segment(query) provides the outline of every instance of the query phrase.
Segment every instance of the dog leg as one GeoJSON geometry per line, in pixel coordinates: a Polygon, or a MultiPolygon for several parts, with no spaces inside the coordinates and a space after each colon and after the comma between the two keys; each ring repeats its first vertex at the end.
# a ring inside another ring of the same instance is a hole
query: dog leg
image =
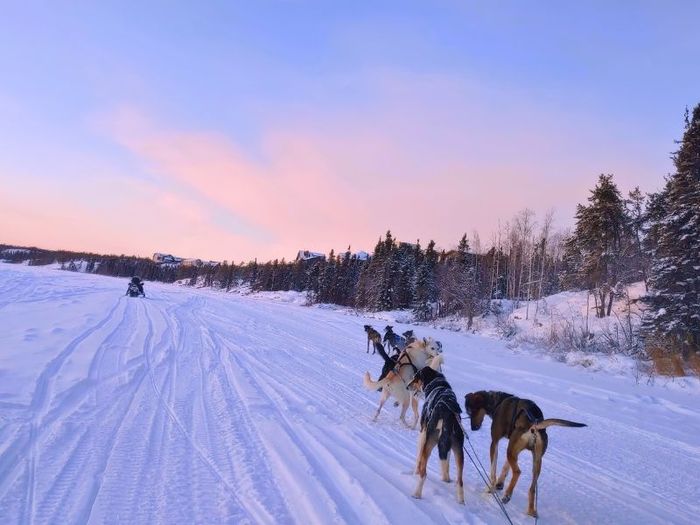
{"type": "Polygon", "coordinates": [[[414,415],[414,422],[411,428],[415,429],[417,425],[419,420],[418,407],[418,401],[414,394],[411,397],[411,404],[414,415]]]}
{"type": "Polygon", "coordinates": [[[417,474],[419,473],[419,468],[421,453],[425,445],[426,437],[426,432],[423,428],[419,435],[417,449],[416,464],[414,473],[417,474]]]}
{"type": "Polygon", "coordinates": [[[502,499],[502,503],[508,503],[512,496],[513,491],[516,485],[521,473],[517,460],[517,457],[520,450],[517,450],[515,446],[510,446],[516,442],[512,441],[509,445],[507,451],[507,460],[509,463],[512,470],[512,477],[510,482],[502,499]]]}
{"type": "Polygon", "coordinates": [[[537,518],[538,514],[537,513],[535,497],[537,488],[538,478],[540,474],[542,462],[543,450],[542,452],[543,447],[539,439],[535,444],[533,452],[533,464],[532,481],[529,489],[528,498],[528,505],[527,514],[533,517],[537,518]]]}
{"type": "Polygon", "coordinates": [[[439,419],[435,428],[439,432],[438,437],[438,450],[441,467],[441,478],[443,482],[449,483],[451,480],[449,474],[449,456],[451,448],[451,442],[444,439],[451,431],[451,427],[448,422],[446,426],[444,419],[439,419]]]}
{"type": "Polygon", "coordinates": [[[425,480],[427,476],[427,463],[432,450],[436,444],[435,440],[428,439],[426,440],[419,456],[418,469],[418,474],[419,478],[413,497],[418,499],[422,499],[422,492],[425,480]]]}
{"type": "Polygon", "coordinates": [[[447,483],[451,482],[451,481],[449,473],[449,454],[448,452],[447,458],[443,460],[441,459],[440,461],[441,465],[442,481],[447,483]]]}
{"type": "Polygon", "coordinates": [[[412,428],[408,423],[405,418],[409,405],[411,401],[411,396],[409,396],[404,399],[402,403],[400,419],[407,427],[412,428]]]}
{"type": "Polygon", "coordinates": [[[463,475],[464,460],[463,443],[453,441],[452,447],[452,451],[455,457],[456,473],[456,483],[457,499],[458,503],[463,504],[465,503],[464,498],[463,475]]]}
{"type": "Polygon", "coordinates": [[[377,411],[373,419],[373,422],[377,420],[384,404],[389,397],[390,395],[388,388],[384,388],[377,411]]]}
{"type": "Polygon", "coordinates": [[[510,464],[506,461],[503,466],[502,469],[501,473],[496,483],[495,487],[498,491],[503,489],[505,480],[510,469],[510,464]]]}
{"type": "Polygon", "coordinates": [[[490,448],[490,458],[491,462],[490,467],[490,485],[488,488],[488,492],[494,492],[496,489],[496,472],[497,468],[498,448],[498,440],[492,440],[490,448]]]}

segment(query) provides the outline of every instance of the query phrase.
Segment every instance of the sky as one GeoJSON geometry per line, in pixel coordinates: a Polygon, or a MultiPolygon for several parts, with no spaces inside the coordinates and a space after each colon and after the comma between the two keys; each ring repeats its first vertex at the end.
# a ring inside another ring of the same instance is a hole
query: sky
{"type": "Polygon", "coordinates": [[[389,228],[398,240],[435,242],[448,250],[466,233],[477,232],[486,246],[497,229],[525,207],[534,210],[541,221],[548,209],[555,211],[555,228],[571,227],[576,203],[584,202],[600,173],[612,173],[624,193],[636,186],[647,192],[658,190],[673,167],[670,156],[682,134],[684,108],[700,103],[699,32],[700,3],[694,1],[482,2],[463,1],[399,2],[213,1],[209,2],[47,1],[2,1],[0,23],[0,243],[148,256],[155,252],[236,262],[294,257],[298,250],[369,250],[389,228]]]}

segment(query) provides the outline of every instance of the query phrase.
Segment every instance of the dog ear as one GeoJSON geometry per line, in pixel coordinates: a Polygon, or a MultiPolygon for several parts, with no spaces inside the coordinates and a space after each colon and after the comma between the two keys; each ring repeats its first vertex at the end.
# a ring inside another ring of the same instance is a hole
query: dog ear
{"type": "Polygon", "coordinates": [[[469,393],[465,395],[465,404],[471,408],[480,408],[482,403],[482,397],[483,397],[480,393],[477,392],[473,393],[469,393]]]}

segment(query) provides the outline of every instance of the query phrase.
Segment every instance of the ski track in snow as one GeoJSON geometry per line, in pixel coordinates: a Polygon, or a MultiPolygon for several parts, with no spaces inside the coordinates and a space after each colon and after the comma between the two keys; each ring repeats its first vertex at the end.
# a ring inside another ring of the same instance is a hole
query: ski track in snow
{"type": "MultiPolygon", "coordinates": [[[[398,422],[398,410],[388,402],[377,422],[371,421],[380,394],[362,388],[362,374],[369,369],[375,379],[382,365],[379,356],[368,354],[362,325],[373,321],[335,311],[301,307],[213,292],[146,283],[147,299],[124,298],[127,280],[0,264],[0,523],[354,523],[502,523],[506,522],[469,461],[465,462],[465,506],[456,504],[454,484],[441,483],[436,451],[431,458],[422,501],[411,498],[417,433],[398,422]]],[[[444,343],[445,372],[461,401],[467,391],[496,388],[537,401],[547,417],[559,417],[588,423],[585,429],[552,428],[539,486],[539,523],[695,523],[700,512],[700,393],[634,383],[632,379],[588,371],[506,349],[502,341],[414,326],[419,335],[434,336],[444,343]]],[[[514,523],[534,523],[525,513],[531,468],[530,454],[521,454],[522,476],[507,509],[514,523]]],[[[468,433],[480,461],[488,468],[489,420],[481,431],[468,433]]],[[[505,457],[505,441],[501,442],[499,460],[505,457]]]]}

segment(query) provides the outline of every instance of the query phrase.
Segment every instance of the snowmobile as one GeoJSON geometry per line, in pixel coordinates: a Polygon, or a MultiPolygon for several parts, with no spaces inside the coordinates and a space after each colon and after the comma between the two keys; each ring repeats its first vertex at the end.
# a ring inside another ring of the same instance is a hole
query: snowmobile
{"type": "Polygon", "coordinates": [[[130,297],[136,297],[141,296],[145,297],[145,293],[143,289],[143,283],[139,277],[133,277],[129,283],[127,290],[126,295],[130,297]]]}

